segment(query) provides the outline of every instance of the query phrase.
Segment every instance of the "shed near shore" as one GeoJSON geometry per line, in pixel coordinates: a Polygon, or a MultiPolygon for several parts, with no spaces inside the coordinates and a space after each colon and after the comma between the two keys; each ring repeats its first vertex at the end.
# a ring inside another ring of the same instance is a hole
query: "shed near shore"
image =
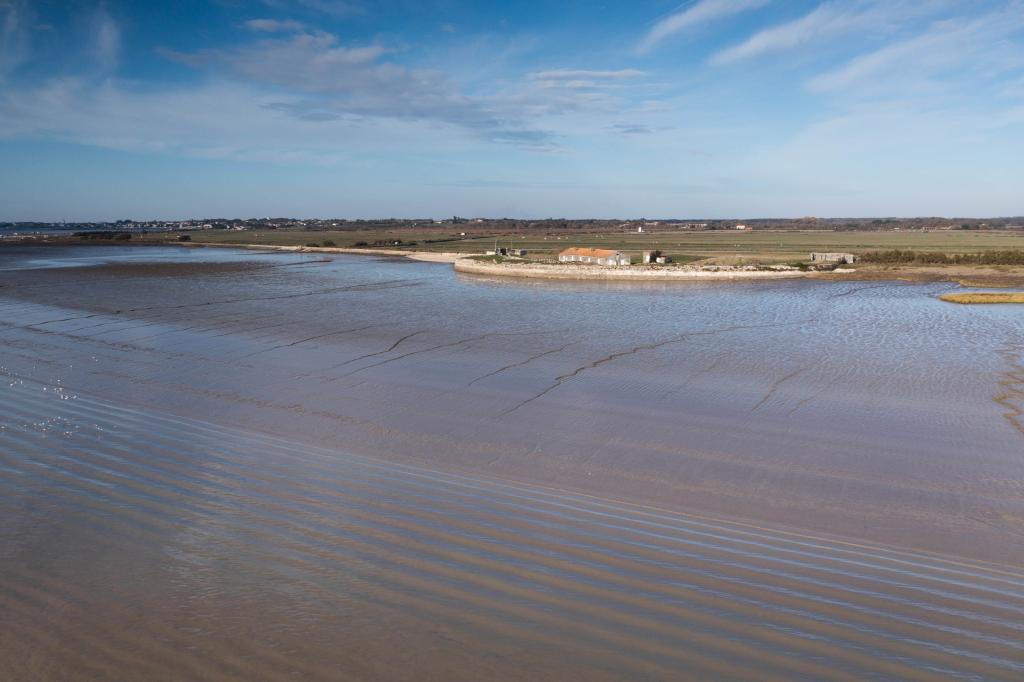
{"type": "Polygon", "coordinates": [[[588,248],[568,248],[559,253],[558,258],[559,262],[576,262],[611,266],[624,265],[630,265],[631,261],[630,257],[626,254],[620,251],[606,249],[588,248]]]}

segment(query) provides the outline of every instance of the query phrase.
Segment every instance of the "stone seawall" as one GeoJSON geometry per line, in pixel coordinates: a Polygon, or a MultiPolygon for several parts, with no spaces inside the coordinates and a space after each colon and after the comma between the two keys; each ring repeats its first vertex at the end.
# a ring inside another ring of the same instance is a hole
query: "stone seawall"
{"type": "Polygon", "coordinates": [[[663,267],[628,266],[615,267],[575,264],[509,263],[484,262],[460,257],[452,265],[457,272],[483,275],[509,277],[571,280],[688,281],[774,279],[806,277],[809,273],[794,269],[771,270],[722,266],[715,268],[663,267]]]}

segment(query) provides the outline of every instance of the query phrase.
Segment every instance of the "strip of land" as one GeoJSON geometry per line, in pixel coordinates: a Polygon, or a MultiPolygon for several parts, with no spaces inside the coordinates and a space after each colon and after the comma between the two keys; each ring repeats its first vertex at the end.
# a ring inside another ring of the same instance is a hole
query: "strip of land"
{"type": "Polygon", "coordinates": [[[486,226],[440,225],[435,227],[315,230],[306,229],[244,230],[202,230],[124,235],[85,239],[64,238],[35,239],[32,243],[176,244],[403,257],[447,263],[503,248],[527,254],[526,258],[501,269],[466,263],[459,266],[460,271],[490,275],[607,280],[655,280],[779,278],[788,267],[790,277],[855,280],[950,281],[973,287],[1024,287],[1024,230],[956,229],[898,230],[668,230],[645,232],[582,231],[577,229],[491,233],[486,226]],[[570,247],[594,248],[621,251],[638,264],[642,251],[658,251],[672,262],[666,266],[617,268],[583,266],[563,271],[557,254],[570,247]],[[828,271],[814,271],[809,256],[817,251],[855,254],[858,262],[828,271]]]}
{"type": "Polygon", "coordinates": [[[940,299],[949,302],[961,304],[1024,304],[1024,293],[1016,292],[985,292],[983,293],[952,293],[940,295],[940,299]]]}

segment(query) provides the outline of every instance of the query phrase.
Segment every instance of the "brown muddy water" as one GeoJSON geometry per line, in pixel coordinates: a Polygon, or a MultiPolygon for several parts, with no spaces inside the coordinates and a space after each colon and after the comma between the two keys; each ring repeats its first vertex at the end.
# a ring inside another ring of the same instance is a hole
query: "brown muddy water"
{"type": "Polygon", "coordinates": [[[1009,306],[953,306],[936,300],[951,284],[776,282],[756,284],[589,284],[494,281],[454,275],[449,265],[372,258],[167,248],[16,248],[0,253],[0,680],[1021,679],[1024,675],[1024,312],[1009,306]]]}

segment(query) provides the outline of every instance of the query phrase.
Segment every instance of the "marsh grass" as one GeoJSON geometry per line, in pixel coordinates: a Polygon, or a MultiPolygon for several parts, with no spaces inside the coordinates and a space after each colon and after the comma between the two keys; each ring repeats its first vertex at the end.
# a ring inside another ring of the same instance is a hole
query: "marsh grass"
{"type": "Polygon", "coordinates": [[[961,304],[1003,304],[1007,303],[1014,304],[1024,304],[1024,292],[980,292],[978,293],[950,293],[941,295],[939,298],[944,301],[961,304]]]}

